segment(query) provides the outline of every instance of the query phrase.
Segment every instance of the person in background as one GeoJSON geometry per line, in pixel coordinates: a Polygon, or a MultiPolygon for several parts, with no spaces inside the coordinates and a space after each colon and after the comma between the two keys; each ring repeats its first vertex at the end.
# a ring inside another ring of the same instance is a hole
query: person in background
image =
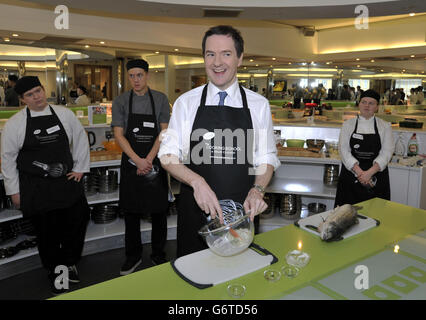
{"type": "Polygon", "coordinates": [[[103,98],[107,98],[107,82],[105,82],[103,87],[102,88],[102,96],[103,98]]]}
{"type": "Polygon", "coordinates": [[[345,121],[340,132],[339,143],[339,151],[342,161],[341,171],[338,182],[334,207],[346,204],[353,204],[377,197],[390,200],[390,193],[389,174],[387,166],[393,154],[394,146],[391,124],[379,118],[375,117],[380,99],[380,95],[372,89],[363,92],[360,99],[359,108],[360,114],[355,118],[345,121]]]}
{"type": "Polygon", "coordinates": [[[4,105],[5,97],[5,92],[3,87],[1,83],[0,86],[0,106],[4,105]]]}
{"type": "Polygon", "coordinates": [[[5,186],[6,194],[11,196],[14,206],[22,211],[24,218],[30,218],[35,227],[41,264],[47,269],[53,295],[66,291],[57,287],[55,268],[62,265],[68,268],[68,280],[71,284],[80,282],[76,266],[81,256],[90,209],[87,202],[81,180],[84,173],[90,171],[90,155],[87,135],[81,124],[72,111],[64,107],[48,104],[44,88],[37,77],[25,76],[18,80],[15,89],[26,106],[7,121],[1,135],[1,166],[5,186]]]}
{"type": "Polygon", "coordinates": [[[8,78],[8,84],[7,88],[5,92],[5,105],[8,106],[19,106],[20,104],[19,97],[17,93],[15,92],[14,88],[18,79],[19,78],[15,75],[9,75],[8,78]]]}
{"type": "Polygon", "coordinates": [[[359,104],[360,98],[363,91],[360,86],[357,86],[357,91],[356,89],[355,97],[356,105],[358,106],[359,104]]]}
{"type": "Polygon", "coordinates": [[[409,105],[415,105],[417,102],[417,90],[415,88],[411,88],[410,91],[410,95],[408,97],[409,105]]]}
{"type": "Polygon", "coordinates": [[[88,105],[92,102],[91,101],[87,95],[87,90],[84,86],[80,85],[77,89],[78,98],[75,100],[75,104],[78,105],[88,105]]]}
{"type": "Polygon", "coordinates": [[[202,41],[202,50],[206,72],[209,79],[208,84],[193,89],[180,96],[175,102],[169,128],[163,136],[159,154],[163,167],[173,176],[182,182],[178,210],[177,235],[177,257],[208,248],[206,243],[198,233],[199,229],[207,223],[206,215],[210,215],[212,219],[218,217],[223,224],[223,212],[218,200],[230,199],[243,205],[245,212],[250,212],[251,220],[255,219],[255,230],[257,225],[255,217],[266,209],[267,205],[263,198],[265,191],[274,171],[281,164],[278,160],[269,101],[260,95],[244,88],[238,84],[237,71],[243,60],[244,42],[239,31],[230,26],[221,25],[210,28],[205,34],[202,41]],[[220,133],[226,137],[211,139],[220,133]],[[235,138],[236,131],[239,139],[235,138]]]}
{"type": "Polygon", "coordinates": [[[78,85],[74,82],[72,82],[72,85],[69,92],[69,97],[73,99],[74,99],[78,98],[78,94],[77,91],[78,85]]]}
{"type": "Polygon", "coordinates": [[[336,97],[332,88],[329,88],[328,91],[327,98],[325,99],[330,100],[335,100],[336,98],[336,97]]]}
{"type": "Polygon", "coordinates": [[[303,90],[298,83],[297,84],[293,84],[293,95],[294,93],[293,100],[293,108],[300,108],[301,106],[301,101],[303,97],[303,90]]]}
{"type": "Polygon", "coordinates": [[[155,265],[161,264],[167,261],[164,250],[167,239],[167,214],[169,206],[168,197],[168,183],[167,174],[161,165],[157,155],[160,144],[159,137],[161,131],[167,129],[170,115],[169,110],[169,103],[166,95],[158,91],[152,90],[148,87],[149,71],[149,65],[144,59],[137,59],[128,61],[126,66],[130,83],[132,87],[131,91],[126,92],[114,99],[112,107],[112,124],[115,138],[123,151],[121,165],[121,177],[119,194],[120,206],[124,213],[125,227],[125,249],[126,259],[120,270],[120,275],[126,275],[132,273],[142,261],[142,249],[140,226],[141,214],[147,214],[151,216],[152,222],[151,243],[152,247],[151,261],[155,265]]]}
{"type": "Polygon", "coordinates": [[[403,103],[401,104],[404,104],[405,99],[405,95],[404,88],[401,88],[399,89],[401,98],[400,98],[403,103]]]}
{"type": "Polygon", "coordinates": [[[344,83],[343,88],[341,95],[341,100],[350,100],[351,96],[349,87],[346,83],[345,85],[344,83]]]}
{"type": "Polygon", "coordinates": [[[350,99],[351,101],[355,101],[355,89],[354,87],[350,87],[349,89],[350,95],[350,99]]]}
{"type": "Polygon", "coordinates": [[[417,89],[417,100],[416,104],[420,105],[424,103],[424,97],[423,86],[419,86],[417,89]]]}

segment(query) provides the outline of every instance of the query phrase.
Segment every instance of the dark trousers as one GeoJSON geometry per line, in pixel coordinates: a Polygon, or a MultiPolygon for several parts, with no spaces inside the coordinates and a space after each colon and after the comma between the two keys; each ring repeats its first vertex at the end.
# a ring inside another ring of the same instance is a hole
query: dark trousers
{"type": "MultiPolygon", "coordinates": [[[[142,246],[140,224],[141,217],[139,214],[131,213],[124,213],[125,227],[125,249],[126,257],[132,259],[138,259],[142,257],[142,246]]],[[[154,256],[158,256],[165,257],[164,249],[167,239],[167,210],[162,212],[154,213],[151,214],[152,224],[151,238],[152,254],[154,256]]]]}
{"type": "Polygon", "coordinates": [[[31,219],[34,225],[38,243],[38,248],[39,254],[42,264],[49,272],[53,272],[57,265],[63,265],[70,266],[75,264],[80,260],[85,238],[87,225],[89,218],[89,209],[86,198],[84,197],[74,205],[66,209],[55,210],[32,216],[31,219]]]}

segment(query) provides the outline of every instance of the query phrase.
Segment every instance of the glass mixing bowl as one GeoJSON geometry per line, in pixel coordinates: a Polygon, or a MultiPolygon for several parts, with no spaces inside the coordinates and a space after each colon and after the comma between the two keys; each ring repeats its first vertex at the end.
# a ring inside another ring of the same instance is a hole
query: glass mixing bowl
{"type": "Polygon", "coordinates": [[[220,256],[231,256],[240,253],[249,247],[253,240],[254,236],[254,225],[249,215],[244,215],[242,211],[242,216],[236,220],[226,225],[220,224],[219,219],[214,219],[201,228],[198,232],[205,240],[210,249],[216,254],[220,256]]]}

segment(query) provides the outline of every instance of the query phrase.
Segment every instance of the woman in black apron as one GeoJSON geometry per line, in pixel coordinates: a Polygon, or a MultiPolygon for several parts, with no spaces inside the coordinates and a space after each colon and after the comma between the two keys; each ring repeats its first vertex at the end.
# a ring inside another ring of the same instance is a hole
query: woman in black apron
{"type": "MultiPolygon", "coordinates": [[[[27,118],[25,140],[17,158],[17,167],[19,171],[19,179],[21,208],[24,217],[31,217],[34,223],[37,235],[39,254],[43,265],[49,272],[49,277],[54,277],[54,270],[57,265],[74,266],[80,258],[84,242],[86,228],[89,217],[89,210],[83,187],[82,182],[77,182],[73,179],[69,180],[66,175],[73,169],[73,160],[70,150],[68,137],[62,124],[52,107],[50,106],[51,115],[35,117],[31,117],[30,109],[26,108],[27,118]],[[60,169],[52,171],[52,167],[59,164],[60,169]],[[51,166],[49,170],[39,163],[51,166]]],[[[74,279],[76,283],[79,279],[74,279]]]]}
{"type": "MultiPolygon", "coordinates": [[[[243,108],[237,108],[229,106],[206,106],[207,84],[203,90],[200,104],[198,108],[192,128],[191,136],[194,131],[204,129],[208,132],[215,132],[215,129],[229,130],[243,129],[245,136],[245,141],[240,146],[234,138],[232,146],[226,146],[234,148],[232,163],[227,163],[223,158],[220,164],[214,164],[215,149],[207,150],[212,164],[205,163],[195,164],[192,153],[195,147],[203,141],[203,136],[197,141],[191,141],[190,146],[191,161],[188,168],[203,177],[219,200],[230,199],[243,204],[248,193],[252,187],[255,179],[255,175],[249,175],[250,164],[247,155],[252,154],[252,144],[248,142],[248,130],[253,128],[252,121],[245,93],[240,85],[243,108]],[[245,159],[245,163],[237,163],[237,159],[245,159]]],[[[206,222],[206,216],[195,201],[192,187],[182,183],[178,208],[177,239],[177,256],[183,256],[207,248],[205,241],[198,235],[198,231],[206,222]]],[[[224,137],[220,143],[220,147],[225,145],[224,137]]],[[[205,159],[205,154],[196,154],[205,159]]],[[[258,226],[258,215],[254,224],[258,226]]],[[[213,138],[209,143],[213,144],[213,138]]]]}
{"type": "MultiPolygon", "coordinates": [[[[142,247],[140,231],[140,214],[143,213],[151,214],[152,220],[152,257],[164,257],[163,249],[167,238],[167,227],[168,191],[167,172],[161,167],[159,159],[155,157],[152,164],[154,171],[146,175],[138,175],[136,166],[127,155],[123,151],[121,163],[121,176],[119,196],[120,200],[120,207],[124,211],[125,223],[125,243],[127,260],[131,261],[136,263],[141,258],[142,252],[142,247]]],[[[151,150],[156,140],[159,133],[153,96],[148,87],[148,92],[151,103],[152,115],[132,113],[133,95],[133,89],[130,93],[128,120],[125,136],[134,152],[141,158],[145,158],[151,150]]]]}
{"type": "MultiPolygon", "coordinates": [[[[349,171],[342,163],[342,166],[339,178],[335,202],[335,206],[346,204],[353,204],[371,199],[375,197],[390,200],[390,191],[389,174],[387,166],[383,171],[375,173],[370,184],[362,184],[357,178],[352,171],[349,171]]],[[[352,155],[358,162],[359,167],[364,171],[368,170],[374,165],[374,161],[377,157],[382,147],[381,140],[378,130],[376,118],[374,116],[374,133],[370,134],[361,134],[357,132],[359,117],[357,118],[354,130],[350,137],[349,143],[352,155]]],[[[379,103],[376,92],[368,93],[373,90],[367,90],[363,97],[368,97],[373,96],[379,103]]]]}

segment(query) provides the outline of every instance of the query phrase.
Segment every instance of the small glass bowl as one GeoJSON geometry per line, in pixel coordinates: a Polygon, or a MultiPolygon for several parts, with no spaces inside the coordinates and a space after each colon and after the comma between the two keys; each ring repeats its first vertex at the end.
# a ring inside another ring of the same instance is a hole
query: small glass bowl
{"type": "Polygon", "coordinates": [[[230,284],[229,286],[228,284],[227,290],[228,294],[233,298],[240,298],[244,296],[246,291],[246,287],[244,285],[238,284],[230,284]]]}
{"type": "Polygon", "coordinates": [[[281,272],[277,270],[269,269],[268,269],[264,271],[264,278],[269,281],[271,282],[275,282],[279,280],[280,280],[281,276],[281,272]]]}
{"type": "Polygon", "coordinates": [[[296,277],[298,274],[300,270],[298,267],[290,265],[285,265],[287,266],[282,267],[281,271],[286,277],[291,279],[296,277]]]}

